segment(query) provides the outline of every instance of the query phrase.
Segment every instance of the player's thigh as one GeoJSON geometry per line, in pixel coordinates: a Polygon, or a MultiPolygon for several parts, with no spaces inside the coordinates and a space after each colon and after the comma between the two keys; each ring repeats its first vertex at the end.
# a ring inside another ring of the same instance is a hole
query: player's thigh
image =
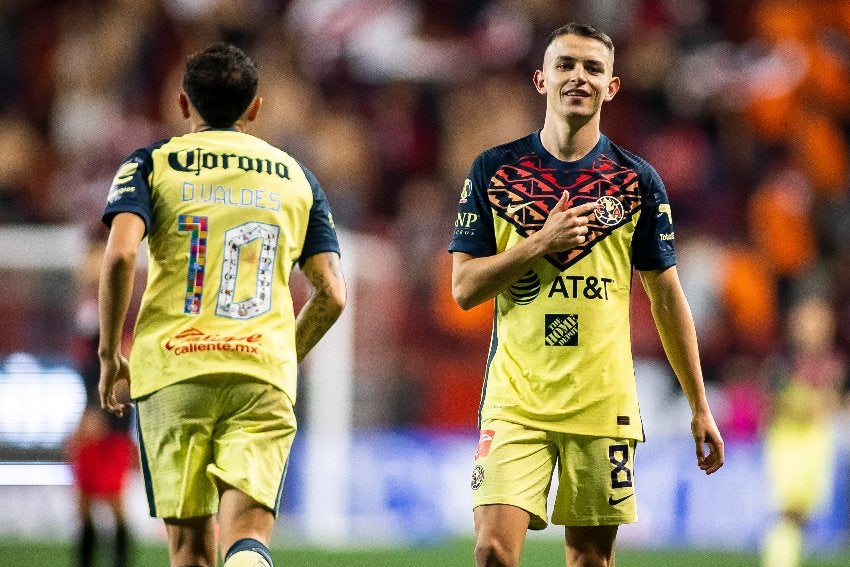
{"type": "Polygon", "coordinates": [[[222,402],[224,407],[223,416],[214,433],[214,461],[208,468],[208,472],[225,484],[238,490],[275,513],[278,507],[287,464],[297,427],[292,403],[285,393],[267,383],[256,380],[242,380],[231,388],[222,402]]]}
{"type": "Polygon", "coordinates": [[[483,423],[472,474],[473,507],[498,504],[510,505],[526,511],[531,516],[527,528],[542,529],[547,525],[547,500],[557,456],[556,447],[548,438],[546,432],[499,420],[488,420],[483,423]]]}
{"type": "Polygon", "coordinates": [[[553,523],[571,526],[587,526],[616,525],[637,522],[637,512],[634,477],[634,464],[635,440],[594,437],[581,435],[554,434],[559,446],[559,483],[552,518],[553,523]]]}

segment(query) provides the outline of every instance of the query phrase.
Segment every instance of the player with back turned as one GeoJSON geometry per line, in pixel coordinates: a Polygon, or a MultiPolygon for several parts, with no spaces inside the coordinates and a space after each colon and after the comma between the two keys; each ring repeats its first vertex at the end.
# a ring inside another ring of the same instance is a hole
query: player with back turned
{"type": "Polygon", "coordinates": [[[188,59],[178,103],[191,131],[135,151],[119,169],[110,189],[103,219],[110,229],[100,277],[100,398],[102,406],[120,415],[128,406],[116,398],[116,387],[122,379],[130,380],[130,395],[135,401],[142,469],[151,515],[165,519],[171,566],[216,566],[220,546],[226,567],[271,567],[269,544],[296,425],[294,413],[297,365],[340,315],[345,302],[345,287],[339,263],[339,248],[326,197],[313,174],[286,153],[245,132],[246,125],[257,117],[262,101],[257,95],[258,73],[254,62],[232,44],[215,44],[188,59]],[[148,240],[148,280],[136,322],[129,364],[120,353],[121,333],[133,289],[137,250],[145,235],[148,240]],[[294,262],[298,262],[314,291],[296,317],[288,284],[294,262]],[[215,514],[221,531],[216,535],[215,514]]]}
{"type": "Polygon", "coordinates": [[[569,24],[554,31],[548,39],[542,66],[532,77],[536,90],[547,98],[544,128],[519,140],[487,150],[477,157],[463,187],[450,250],[453,254],[452,290],[457,303],[465,310],[495,297],[494,324],[479,412],[480,435],[472,476],[477,566],[518,566],[527,531],[547,526],[547,498],[553,472],[558,469],[558,488],[551,521],[564,525],[568,566],[612,566],[618,525],[637,521],[634,457],[636,443],[643,440],[630,345],[629,299],[633,268],[639,271],[666,354],[692,408],[692,427],[698,467],[710,475],[723,465],[723,442],[706,399],[693,320],[677,274],[672,215],[664,185],[651,165],[616,145],[599,131],[601,107],[616,96],[621,81],[613,75],[614,47],[609,37],[589,25],[569,24]]]}

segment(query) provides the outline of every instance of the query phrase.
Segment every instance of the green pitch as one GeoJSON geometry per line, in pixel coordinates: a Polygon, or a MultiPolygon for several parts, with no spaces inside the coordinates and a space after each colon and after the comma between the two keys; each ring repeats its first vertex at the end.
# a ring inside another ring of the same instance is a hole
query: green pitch
{"type": "MultiPolygon", "coordinates": [[[[275,563],[281,567],[469,567],[474,565],[471,540],[457,540],[445,544],[398,548],[355,550],[351,549],[333,551],[305,548],[272,547],[275,563]]],[[[758,567],[758,557],[752,554],[697,550],[665,550],[651,551],[621,548],[617,557],[617,567],[758,567]]],[[[53,567],[63,565],[73,565],[72,544],[68,542],[13,541],[0,539],[0,565],[7,567],[53,567]]],[[[529,540],[523,554],[522,565],[530,567],[563,565],[563,550],[559,541],[541,540],[529,540]]],[[[160,567],[167,564],[167,551],[163,544],[136,544],[134,548],[134,560],[131,567],[160,567]]],[[[850,564],[850,549],[840,555],[808,558],[802,567],[845,567],[850,564]]],[[[106,567],[110,564],[104,558],[100,565],[106,567]]]]}

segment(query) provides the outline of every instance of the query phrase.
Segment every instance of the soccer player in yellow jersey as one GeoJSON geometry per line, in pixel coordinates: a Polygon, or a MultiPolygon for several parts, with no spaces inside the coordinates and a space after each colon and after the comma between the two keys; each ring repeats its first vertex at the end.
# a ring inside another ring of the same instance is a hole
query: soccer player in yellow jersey
{"type": "Polygon", "coordinates": [[[600,108],[617,94],[621,81],[613,75],[614,47],[608,36],[589,26],[569,23],[550,34],[541,69],[534,72],[533,85],[546,99],[544,128],[516,141],[486,150],[477,158],[463,187],[450,250],[453,254],[452,290],[457,303],[466,309],[495,297],[494,323],[479,414],[480,437],[472,475],[477,566],[517,566],[528,529],[543,529],[547,524],[547,498],[554,470],[558,470],[558,488],[551,521],[564,525],[568,566],[612,566],[617,525],[636,521],[634,455],[636,443],[643,440],[630,346],[629,301],[632,268],[639,271],[666,354],[691,406],[697,465],[709,475],[723,466],[723,442],[706,399],[693,320],[676,272],[672,215],[664,185],[653,168],[600,133],[600,108]]]}
{"type": "Polygon", "coordinates": [[[802,563],[805,527],[819,509],[829,500],[832,490],[837,444],[834,428],[835,417],[840,409],[848,375],[847,362],[835,345],[837,320],[832,307],[826,298],[816,295],[805,295],[796,300],[788,311],[784,349],[773,365],[774,386],[769,418],[764,440],[764,460],[775,516],[763,537],[761,555],[762,567],[797,567],[802,563]]]}
{"type": "Polygon", "coordinates": [[[136,407],[141,463],[151,515],[165,520],[172,566],[216,566],[220,546],[226,567],[271,567],[272,561],[268,548],[296,426],[294,412],[297,364],[339,317],[345,302],[345,286],[339,263],[339,248],[326,196],[311,172],[286,153],[244,131],[260,110],[262,99],[257,96],[258,74],[254,62],[235,46],[217,43],[188,58],[178,102],[190,132],[135,151],[119,169],[110,188],[103,219],[110,229],[100,277],[100,405],[120,415],[128,404],[118,399],[116,388],[126,378],[136,407]],[[148,241],[148,279],[136,323],[129,362],[121,355],[121,334],[134,283],[137,249],[145,236],[148,241]],[[296,317],[288,284],[295,261],[315,289],[296,317]],[[215,515],[221,528],[216,536],[215,515]]]}

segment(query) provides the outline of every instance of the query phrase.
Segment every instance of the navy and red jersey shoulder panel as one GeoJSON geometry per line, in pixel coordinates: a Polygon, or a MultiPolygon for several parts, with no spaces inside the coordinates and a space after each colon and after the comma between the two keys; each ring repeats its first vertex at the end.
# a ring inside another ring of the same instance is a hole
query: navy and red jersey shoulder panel
{"type": "Polygon", "coordinates": [[[298,162],[310,185],[313,195],[313,202],[310,210],[308,224],[303,248],[298,263],[303,266],[304,261],[312,255],[325,252],[335,252],[340,255],[340,249],[332,217],[329,203],[325,193],[314,174],[302,164],[298,162]]]}
{"type": "Polygon", "coordinates": [[[493,223],[493,213],[488,194],[488,189],[493,178],[502,167],[520,163],[523,159],[534,152],[533,133],[523,138],[488,149],[477,156],[464,183],[458,207],[454,233],[449,248],[449,252],[462,252],[479,257],[493,255],[497,253],[493,223]]]}
{"type": "Polygon", "coordinates": [[[478,156],[466,181],[459,205],[454,234],[449,250],[465,252],[477,256],[491,255],[498,252],[493,225],[496,216],[508,222],[520,236],[527,237],[542,227],[551,210],[566,191],[569,195],[569,207],[595,201],[597,209],[589,226],[590,232],[586,243],[563,253],[547,256],[547,260],[560,270],[564,270],[590,253],[593,247],[640,212],[632,244],[632,261],[637,269],[660,269],[675,263],[669,203],[663,184],[654,169],[639,157],[617,146],[604,135],[587,156],[575,162],[565,162],[554,157],[544,148],[537,132],[518,140],[489,149],[478,156]]]}
{"type": "Polygon", "coordinates": [[[109,228],[114,217],[118,214],[124,212],[130,212],[138,215],[144,222],[146,235],[150,230],[152,218],[152,195],[149,183],[150,176],[153,170],[153,153],[172,138],[168,138],[154,143],[146,147],[138,149],[131,154],[119,168],[112,182],[107,198],[107,204],[101,219],[109,228]]]}

